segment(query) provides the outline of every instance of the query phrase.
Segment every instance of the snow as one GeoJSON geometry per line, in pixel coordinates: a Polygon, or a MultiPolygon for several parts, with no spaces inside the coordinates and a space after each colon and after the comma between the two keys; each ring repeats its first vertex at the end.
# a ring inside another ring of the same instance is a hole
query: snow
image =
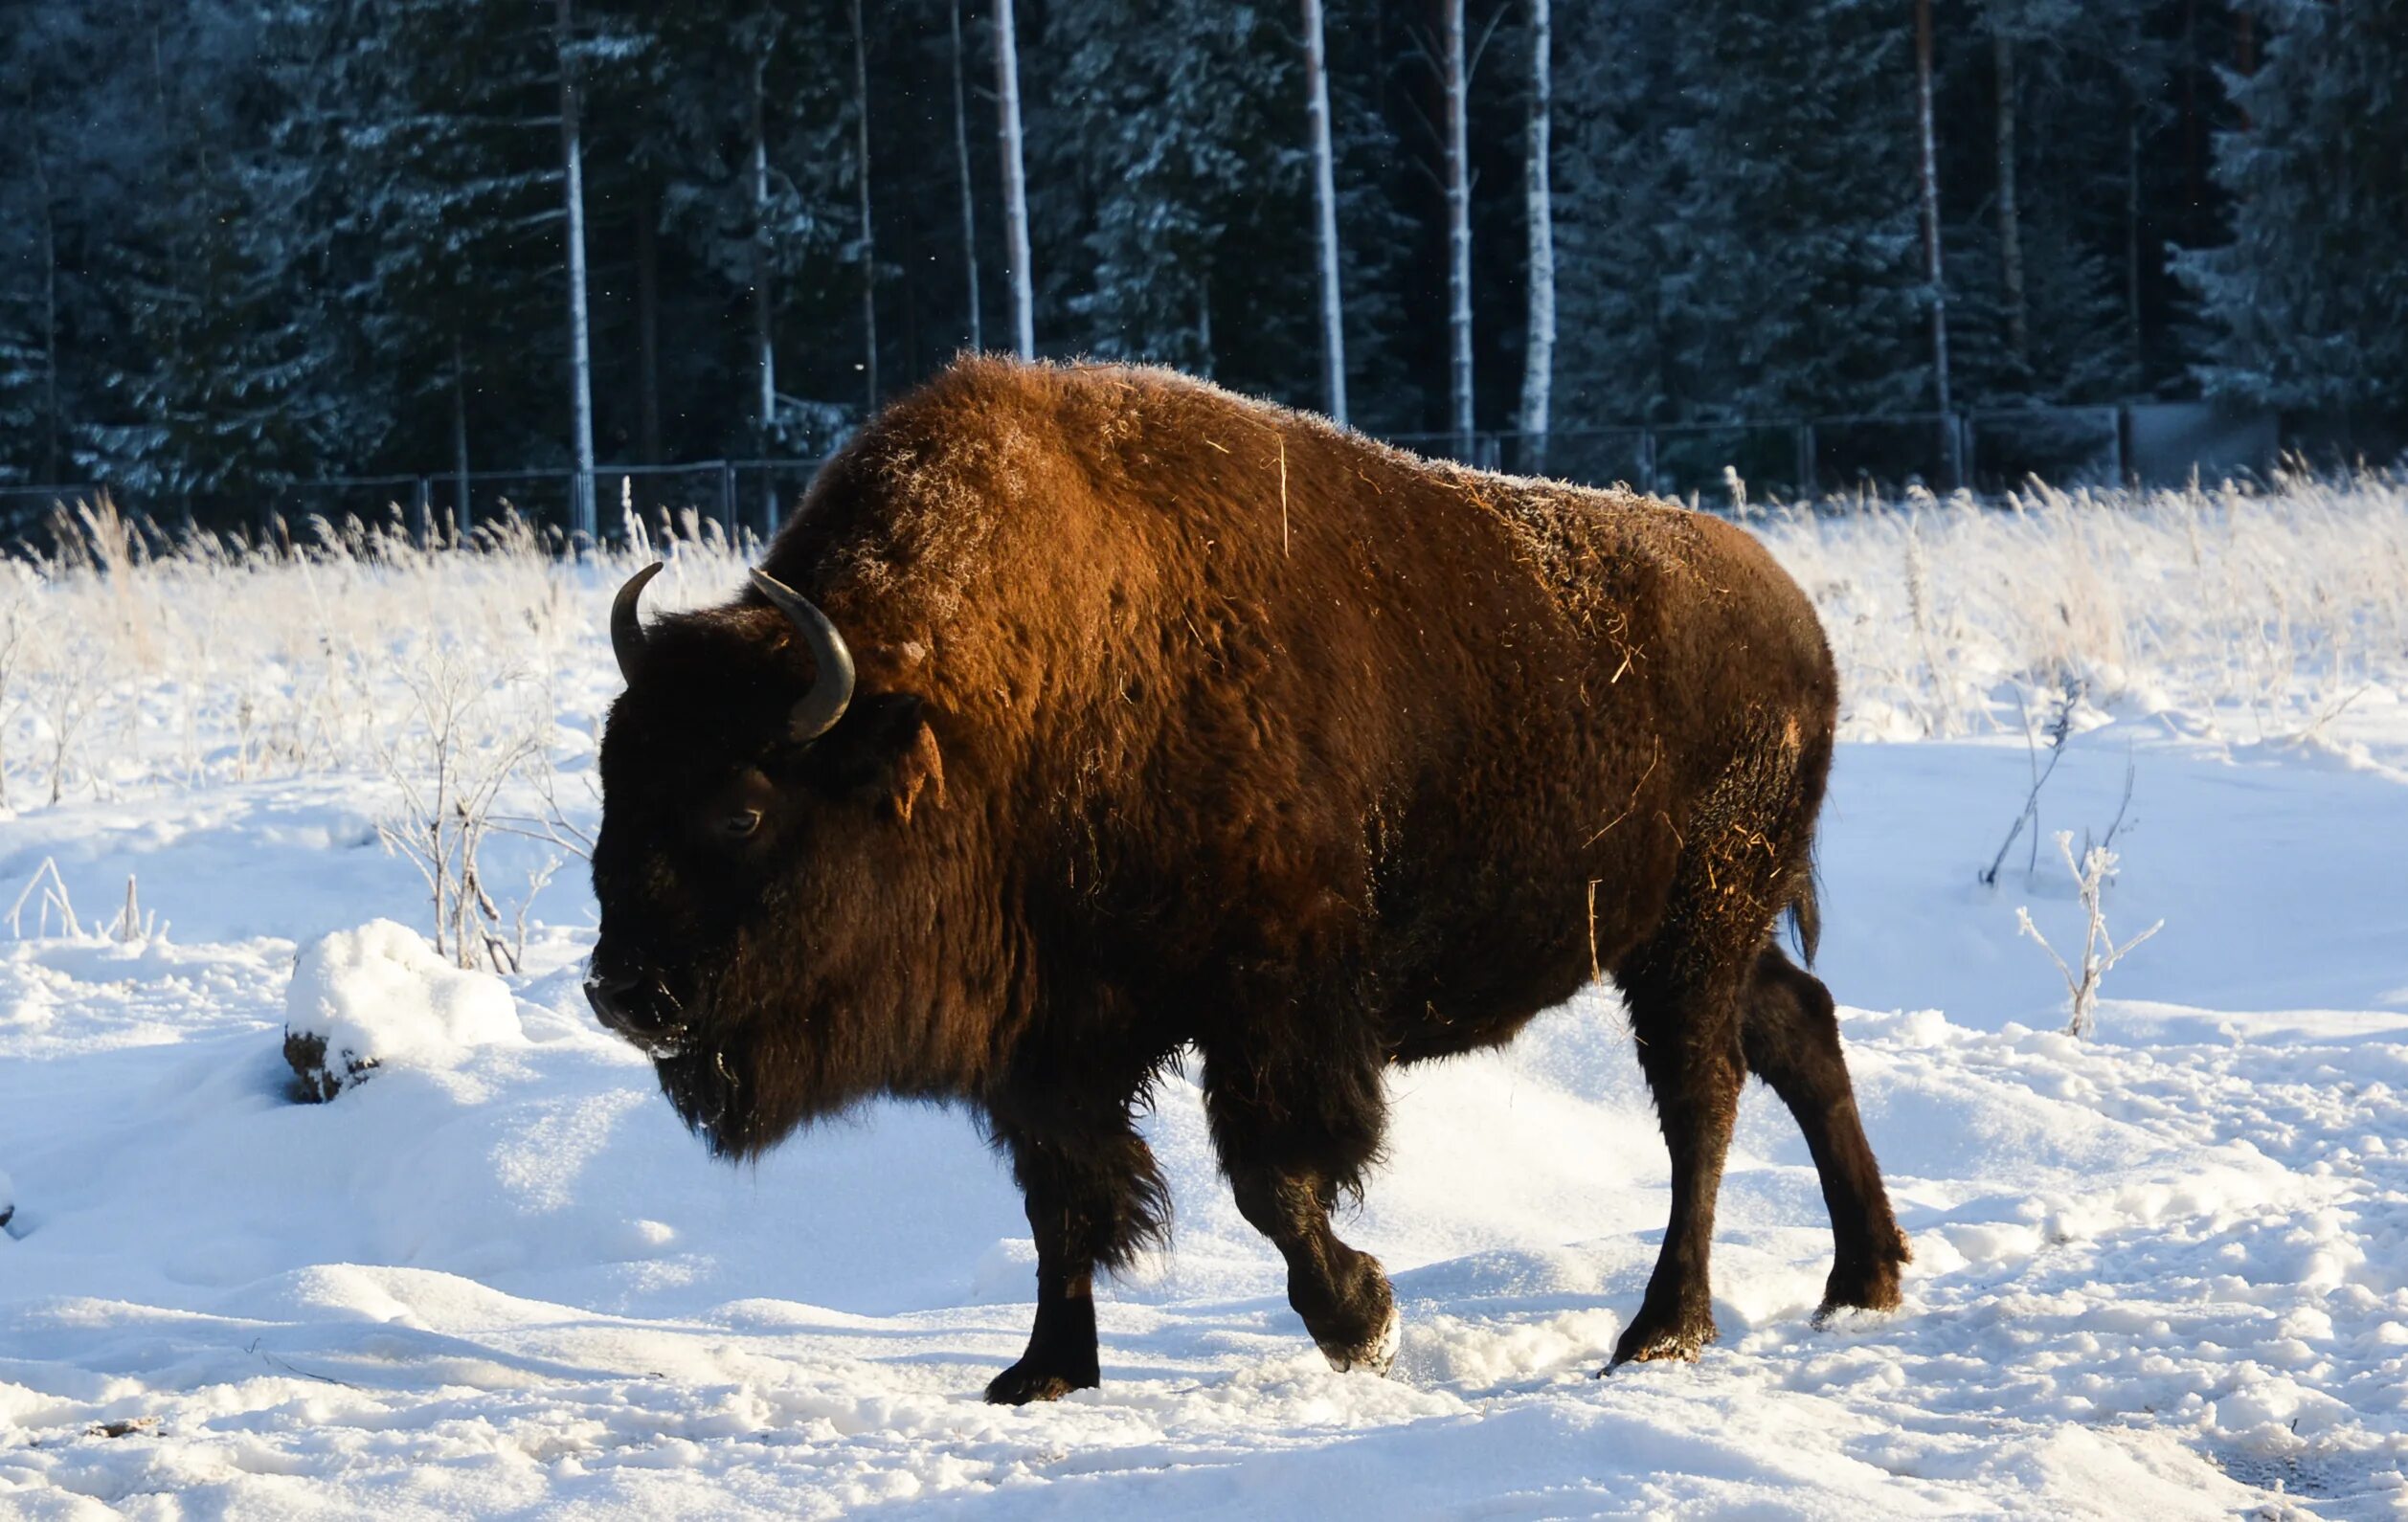
{"type": "Polygon", "coordinates": [[[454,1067],[476,1046],[515,1041],[522,1035],[510,990],[498,976],[447,964],[424,936],[389,919],[376,919],[355,929],[329,933],[304,946],[296,958],[285,996],[286,1042],[305,1044],[323,1094],[364,1077],[369,1069],[395,1063],[431,1067],[454,1067]]]}
{"type": "MultiPolygon", "coordinates": [[[[15,720],[0,883],[25,884],[50,860],[77,907],[116,903],[128,877],[169,933],[27,914],[0,951],[0,1194],[17,1207],[0,1241],[0,1514],[828,1516],[878,1505],[951,1514],[1973,1514],[2381,1516],[2408,1515],[2408,713],[2399,608],[2316,526],[2351,506],[2305,504],[2285,598],[2288,672],[2214,650],[2247,620],[2245,572],[2128,524],[2071,618],[2107,631],[2038,806],[2039,870],[2019,839],[1994,888],[1975,882],[2023,806],[2033,766],[2018,705],[2040,730],[2060,674],[2028,641],[2064,638],[1999,588],[2061,575],[2067,529],[1924,511],[1915,572],[1902,517],[1767,525],[1834,621],[1851,697],[1823,838],[1824,953],[1868,1128],[1916,1252],[1901,1311],[1812,1324],[1831,1246],[1812,1159],[1778,1103],[1750,1088],[1722,1197],[1715,1266],[1720,1341],[1696,1365],[1641,1365],[1595,1378],[1651,1268],[1668,1207],[1667,1165],[1617,1000],[1600,989],[1545,1017],[1509,1051],[1398,1073],[1391,1155],[1340,1230],[1393,1271],[1403,1324],[1390,1377],[1331,1372],[1286,1305],[1280,1261],[1238,1217],[1213,1166],[1193,1073],[1168,1075],[1147,1128],[1178,1206],[1175,1245],[1102,1293],[1103,1389],[1020,1410],[978,1399],[1026,1337],[1034,1254],[1010,1179],[959,1111],[879,1104],[738,1169],[709,1162],[658,1096],[643,1060],[594,1024],[578,987],[593,908],[573,867],[536,902],[520,974],[453,970],[418,936],[426,887],[375,833],[394,805],[375,729],[406,705],[387,675],[450,598],[489,597],[447,631],[519,655],[529,701],[549,705],[564,800],[590,757],[591,716],[613,685],[600,623],[616,567],[178,568],[45,586],[40,616],[84,630],[111,672],[52,807],[39,701],[15,720]],[[2096,1038],[2068,1038],[2057,970],[2014,929],[2020,906],[2061,946],[2081,921],[2047,836],[2107,829],[2131,767],[2109,912],[2121,929],[2167,926],[2108,976],[2096,1038]],[[326,1104],[295,1104],[281,1045],[288,1020],[381,1064],[326,1104]],[[2226,587],[2212,608],[2163,592],[2183,577],[2226,587]],[[261,581],[248,622],[211,602],[261,581]],[[331,616],[343,637],[313,647],[302,626],[331,616]],[[282,647],[282,679],[249,661],[282,647]]],[[[688,550],[677,596],[734,584],[736,558],[688,550]]],[[[491,847],[496,884],[547,849],[514,837],[491,847]]]]}

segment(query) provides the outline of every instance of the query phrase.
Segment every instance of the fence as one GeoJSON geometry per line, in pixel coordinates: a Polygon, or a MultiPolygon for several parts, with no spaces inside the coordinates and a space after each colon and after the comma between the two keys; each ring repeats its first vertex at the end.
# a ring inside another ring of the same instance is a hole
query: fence
{"type": "Polygon", "coordinates": [[[2127,441],[2135,409],[2103,407],[1827,416],[1791,421],[1558,429],[1541,436],[1511,431],[1474,433],[1465,445],[1450,433],[1393,436],[1404,446],[1517,474],[1543,474],[1593,486],[1623,482],[1652,494],[1726,502],[1732,473],[1755,499],[1803,500],[1872,490],[1892,494],[1917,483],[1944,492],[1962,485],[1989,495],[2005,491],[2036,476],[2054,483],[2122,482],[2128,479],[2127,441]]]}
{"type": "MultiPolygon", "coordinates": [[[[1892,496],[1912,484],[1997,495],[2035,477],[2058,484],[2177,482],[2194,470],[2207,477],[2269,470],[2279,440],[2275,416],[2194,403],[2138,403],[2116,407],[2008,409],[1881,415],[1834,415],[1789,421],[1560,429],[1541,436],[1508,431],[1389,436],[1398,444],[1488,468],[1602,485],[1624,482],[1653,494],[1726,504],[1733,474],[1754,499],[1808,500],[1874,491],[1892,496]]],[[[617,538],[626,510],[644,518],[692,508],[727,526],[767,536],[800,496],[821,461],[807,459],[720,460],[676,465],[613,465],[589,473],[551,469],[327,479],[259,488],[236,498],[179,497],[124,503],[163,520],[263,532],[311,517],[382,519],[399,513],[417,534],[466,528],[511,511],[541,528],[568,538],[580,485],[591,495],[600,534],[617,538]]],[[[0,488],[0,540],[35,535],[54,507],[92,498],[98,483],[0,488]]]]}
{"type": "MultiPolygon", "coordinates": [[[[649,520],[661,513],[695,510],[733,529],[744,528],[766,537],[799,499],[821,462],[820,459],[721,460],[674,465],[613,465],[583,474],[567,468],[332,478],[265,485],[233,496],[187,493],[142,501],[119,487],[120,504],[169,523],[180,521],[220,531],[252,531],[273,538],[278,522],[289,526],[316,517],[378,521],[399,517],[421,539],[468,529],[512,513],[542,529],[569,536],[580,483],[592,492],[597,528],[604,538],[619,538],[626,511],[649,520]]],[[[104,483],[86,482],[35,486],[0,486],[0,539],[36,536],[53,511],[93,500],[104,483]]]]}

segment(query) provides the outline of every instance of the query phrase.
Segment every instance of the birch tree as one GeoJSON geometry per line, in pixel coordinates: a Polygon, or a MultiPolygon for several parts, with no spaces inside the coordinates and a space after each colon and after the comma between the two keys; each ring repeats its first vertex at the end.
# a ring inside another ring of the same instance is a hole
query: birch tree
{"type": "Polygon", "coordinates": [[[37,127],[27,134],[25,145],[35,247],[34,261],[39,277],[31,342],[12,347],[4,331],[0,331],[0,392],[8,391],[9,369],[18,369],[30,402],[13,419],[0,411],[0,419],[36,441],[27,453],[38,482],[59,480],[64,431],[59,393],[58,258],[56,202],[43,144],[37,127]]]}
{"type": "Polygon", "coordinates": [[[1469,460],[1473,448],[1474,416],[1471,280],[1470,179],[1467,134],[1468,58],[1466,51],[1465,0],[1444,0],[1443,49],[1441,71],[1445,114],[1444,133],[1445,189],[1448,259],[1448,306],[1451,423],[1456,456],[1469,460]]]}
{"type": "Polygon", "coordinates": [[[565,232],[569,294],[569,330],[573,450],[576,477],[572,497],[572,532],[592,538],[596,528],[594,491],[595,463],[590,345],[581,158],[576,88],[573,57],[574,0],[557,0],[557,48],[560,76],[560,126],[564,174],[565,232]]]}
{"type": "Polygon", "coordinates": [[[2009,359],[2018,370],[2027,363],[2029,347],[2020,216],[2017,192],[2016,121],[2017,113],[2014,41],[1995,15],[1992,16],[1993,78],[1996,95],[1994,121],[1994,146],[2001,289],[2009,359]]]}
{"type": "Polygon", "coordinates": [[[770,452],[776,439],[777,420],[772,290],[773,234],[770,225],[770,192],[764,77],[771,34],[764,30],[750,71],[750,194],[753,216],[752,280],[758,434],[755,448],[764,455],[770,452]]]}
{"type": "Polygon", "coordinates": [[[951,29],[951,80],[953,91],[955,145],[957,161],[964,270],[966,276],[969,347],[975,352],[983,349],[981,304],[976,230],[976,214],[967,123],[964,56],[960,21],[960,0],[949,0],[949,18],[951,29]]]}
{"type": "Polygon", "coordinates": [[[858,254],[861,266],[864,334],[864,375],[866,411],[875,412],[879,393],[875,243],[872,217],[869,108],[866,38],[860,0],[850,0],[849,14],[853,45],[856,107],[856,159],[860,238],[858,254]]]}
{"type": "Polygon", "coordinates": [[[1942,265],[1941,230],[1933,116],[1931,0],[1914,0],[1919,180],[1925,277],[1928,286],[1933,367],[1933,395],[1939,414],[1943,456],[1953,485],[1962,481],[1951,405],[1946,287],[1942,265]]]}
{"type": "Polygon", "coordinates": [[[1014,23],[1014,0],[996,0],[996,36],[998,97],[1001,144],[1007,257],[1016,352],[1023,360],[1034,359],[1032,278],[1030,263],[1023,131],[1014,23]]]}
{"type": "Polygon", "coordinates": [[[1526,136],[1527,310],[1528,325],[1519,420],[1524,451],[1518,467],[1528,473],[1544,472],[1556,331],[1552,188],[1549,168],[1551,126],[1551,0],[1531,0],[1531,68],[1526,136]]]}
{"type": "Polygon", "coordinates": [[[1308,115],[1316,200],[1324,406],[1329,415],[1342,426],[1347,420],[1345,362],[1335,181],[1323,18],[1321,0],[1302,0],[1307,76],[1308,115]]]}

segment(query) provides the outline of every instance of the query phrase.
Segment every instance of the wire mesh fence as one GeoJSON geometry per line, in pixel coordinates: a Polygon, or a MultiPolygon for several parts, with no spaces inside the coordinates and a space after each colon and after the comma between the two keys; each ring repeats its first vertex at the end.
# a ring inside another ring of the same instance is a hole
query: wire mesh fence
{"type": "MultiPolygon", "coordinates": [[[[2084,408],[2036,408],[1554,430],[1542,436],[1508,431],[1388,435],[1400,446],[1490,469],[1603,486],[1625,484],[1647,493],[1724,508],[1742,492],[1753,501],[1825,501],[1895,496],[1915,486],[1998,496],[2037,478],[2061,486],[2176,481],[2187,473],[2262,472],[2273,463],[2277,424],[2270,414],[2227,414],[2206,404],[2136,404],[2084,408]]],[[[624,537],[627,514],[648,523],[685,514],[766,539],[800,500],[822,458],[608,465],[583,475],[567,467],[338,478],[259,486],[238,494],[145,495],[101,482],[0,486],[0,540],[40,540],[52,513],[113,489],[120,505],[161,523],[280,539],[306,534],[308,519],[402,522],[423,539],[446,540],[510,516],[566,546],[587,531],[608,541],[624,537]],[[593,504],[590,531],[579,522],[584,502],[593,504]]]]}
{"type": "Polygon", "coordinates": [[[0,486],[0,540],[40,540],[54,515],[111,494],[120,506],[169,526],[188,526],[273,542],[308,537],[309,520],[401,523],[422,541],[446,541],[511,517],[564,544],[576,537],[580,486],[587,487],[595,509],[594,533],[606,540],[623,539],[629,513],[647,523],[686,514],[767,538],[799,502],[822,460],[816,459],[717,460],[670,465],[613,465],[586,473],[555,468],[332,478],[264,483],[238,493],[146,493],[103,482],[0,486]]]}
{"type": "Polygon", "coordinates": [[[1593,486],[1624,484],[1653,495],[1727,505],[1738,489],[1754,499],[1799,501],[1870,494],[1891,496],[1917,485],[1943,492],[1963,486],[1988,496],[2006,492],[2036,477],[2059,485],[2126,481],[2126,409],[2099,407],[1825,416],[1779,422],[1743,421],[1631,427],[1558,429],[1542,436],[1512,431],[1474,433],[1467,440],[1446,433],[1396,434],[1390,440],[1420,452],[1515,474],[1542,475],[1593,486]]]}

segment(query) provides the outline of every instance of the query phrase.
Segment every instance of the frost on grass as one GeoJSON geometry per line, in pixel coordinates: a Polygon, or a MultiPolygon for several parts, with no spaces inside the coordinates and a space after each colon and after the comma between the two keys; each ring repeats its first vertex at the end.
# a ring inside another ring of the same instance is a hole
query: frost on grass
{"type": "Polygon", "coordinates": [[[2024,906],[2017,908],[2018,932],[2036,941],[2057,965],[2068,991],[2070,1014],[2067,1035],[2085,1036],[2095,1030],[2097,1006],[2104,975],[2139,945],[2153,936],[2165,926],[2162,919],[2120,945],[2116,943],[2104,920],[2104,894],[2119,858],[2103,843],[2089,847],[2078,863],[2074,854],[2071,832],[2059,832],[2055,838],[2085,916],[2085,931],[2077,965],[2071,964],[2044,938],[2024,906]]]}
{"type": "Polygon", "coordinates": [[[301,951],[287,993],[284,1050],[302,1098],[322,1103],[381,1065],[395,1063],[425,1066],[452,1066],[476,1046],[518,1041],[523,1037],[511,994],[499,977],[453,966],[416,931],[383,918],[359,928],[324,936],[301,951]]]}
{"type": "Polygon", "coordinates": [[[2073,687],[2087,696],[2077,728],[2121,715],[2171,715],[2198,737],[2226,743],[2332,746],[2369,707],[2388,707],[2408,684],[2408,479],[2366,474],[2333,479],[2295,476],[2179,490],[2054,489],[2036,482],[1993,504],[1964,496],[1895,505],[1849,504],[1831,513],[1807,504],[1752,509],[1749,522],[1817,603],[1843,679],[1843,739],[1886,740],[2014,733],[2020,705],[2073,687]]]}

